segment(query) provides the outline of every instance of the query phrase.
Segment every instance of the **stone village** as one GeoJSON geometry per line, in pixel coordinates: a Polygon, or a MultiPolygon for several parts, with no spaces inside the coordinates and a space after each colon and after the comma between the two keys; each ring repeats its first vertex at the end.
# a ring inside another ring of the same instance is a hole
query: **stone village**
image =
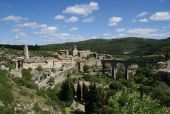
{"type": "Polygon", "coordinates": [[[108,54],[99,54],[95,52],[93,52],[89,50],[84,50],[80,51],[78,50],[76,45],[74,46],[72,50],[60,50],[56,53],[54,53],[52,57],[45,57],[47,58],[41,57],[30,57],[29,51],[28,49],[28,45],[24,45],[23,56],[21,56],[11,60],[11,64],[15,64],[15,69],[11,69],[10,71],[11,75],[15,76],[22,77],[21,69],[27,69],[31,68],[33,76],[38,84],[44,87],[49,78],[47,77],[54,77],[54,75],[59,75],[73,69],[80,70],[78,71],[84,72],[84,69],[83,69],[85,65],[90,66],[88,67],[92,69],[87,69],[92,73],[97,73],[94,71],[99,71],[101,68],[102,67],[101,62],[102,59],[112,59],[112,56],[108,54]],[[44,69],[43,72],[44,73],[38,74],[37,68],[41,68],[44,69]],[[55,73],[51,72],[51,69],[55,70],[55,73]]]}
{"type": "MultiPolygon", "coordinates": [[[[29,45],[24,45],[23,54],[23,56],[20,56],[13,59],[11,59],[11,64],[15,64],[15,69],[10,69],[10,74],[13,76],[18,77],[22,77],[21,69],[27,69],[31,68],[32,70],[33,78],[40,88],[48,85],[47,84],[47,83],[50,78],[51,77],[55,78],[57,82],[61,82],[65,80],[64,76],[69,72],[75,70],[93,75],[98,75],[96,74],[104,73],[115,78],[116,78],[116,73],[119,67],[124,69],[125,77],[127,80],[129,77],[128,73],[134,75],[137,69],[140,65],[140,63],[130,62],[130,63],[126,61],[122,60],[117,60],[113,59],[113,56],[108,54],[99,54],[90,50],[81,50],[80,52],[75,44],[72,50],[60,50],[56,53],[52,54],[54,55],[50,57],[45,57],[34,56],[30,57],[28,46],[29,45]],[[43,69],[43,72],[38,72],[37,69],[43,69]],[[54,71],[56,72],[51,72],[54,71]]],[[[165,70],[161,70],[161,72],[169,73],[169,70],[165,69],[167,67],[166,63],[161,62],[162,67],[165,70]]]]}
{"type": "MultiPolygon", "coordinates": [[[[113,55],[105,54],[99,54],[95,52],[93,52],[89,50],[83,50],[79,51],[77,46],[75,45],[72,50],[60,50],[56,53],[49,57],[31,56],[30,57],[29,49],[28,45],[24,45],[23,54],[20,54],[23,56],[14,57],[10,60],[10,64],[14,65],[15,67],[11,69],[10,69],[6,67],[1,64],[1,69],[5,69],[9,71],[10,75],[13,77],[22,77],[22,70],[25,69],[32,69],[31,72],[33,81],[37,84],[40,90],[43,89],[47,90],[49,88],[53,88],[58,84],[64,82],[67,78],[68,74],[69,74],[75,71],[82,72],[82,76],[86,76],[86,74],[89,74],[95,76],[102,74],[106,74],[108,76],[113,79],[117,79],[116,74],[120,69],[123,74],[124,72],[125,79],[128,80],[129,78],[129,74],[131,75],[135,75],[136,71],[137,71],[138,67],[142,67],[143,63],[144,64],[148,62],[133,61],[129,61],[118,59],[114,59],[113,55]],[[48,83],[51,77],[55,80],[53,84],[48,83]]],[[[161,64],[161,68],[159,71],[163,74],[169,73],[170,69],[170,62],[165,63],[167,62],[159,62],[155,64],[161,64]]],[[[80,104],[79,104],[77,108],[74,101],[72,105],[76,111],[76,109],[78,109],[85,113],[85,109],[84,105],[80,104]]],[[[77,79],[81,78],[78,76],[76,77],[76,83],[80,81],[81,85],[84,83],[87,85],[90,85],[90,81],[83,80],[77,80],[77,79]]],[[[21,106],[19,103],[16,109],[16,110],[20,110],[21,106]]],[[[104,85],[98,84],[98,86],[102,86],[104,85]]],[[[104,87],[108,87],[106,84],[104,87]]],[[[152,64],[154,63],[150,63],[148,64],[152,64]]],[[[74,85],[76,88],[76,84],[74,85]]]]}

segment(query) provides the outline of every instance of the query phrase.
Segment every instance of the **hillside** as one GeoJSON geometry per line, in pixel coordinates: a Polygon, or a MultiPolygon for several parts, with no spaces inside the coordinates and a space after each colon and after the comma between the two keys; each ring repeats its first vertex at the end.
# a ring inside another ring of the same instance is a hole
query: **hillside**
{"type": "Polygon", "coordinates": [[[46,97],[48,96],[44,96],[48,93],[43,94],[31,80],[29,81],[25,79],[23,78],[25,77],[19,78],[13,77],[7,72],[9,71],[0,70],[0,93],[0,113],[3,114],[16,114],[14,113],[21,114],[31,113],[42,114],[49,114],[54,113],[61,114],[62,112],[62,108],[61,108],[56,104],[55,104],[46,97]]]}
{"type": "MultiPolygon", "coordinates": [[[[52,44],[39,46],[37,45],[33,46],[29,46],[29,50],[34,51],[42,51],[46,50],[47,51],[56,51],[60,49],[72,49],[74,45],[77,45],[79,50],[83,50],[87,49],[98,52],[99,53],[108,53],[114,55],[123,55],[125,51],[126,52],[131,52],[128,54],[133,55],[147,55],[158,54],[162,54],[169,53],[170,49],[170,38],[160,40],[154,39],[146,39],[142,38],[128,37],[129,38],[113,39],[109,39],[111,40],[105,39],[94,39],[83,41],[77,42],[73,42],[61,44],[52,44]]],[[[20,45],[0,45],[0,48],[7,48],[19,50],[21,50],[24,48],[20,45]]]]}

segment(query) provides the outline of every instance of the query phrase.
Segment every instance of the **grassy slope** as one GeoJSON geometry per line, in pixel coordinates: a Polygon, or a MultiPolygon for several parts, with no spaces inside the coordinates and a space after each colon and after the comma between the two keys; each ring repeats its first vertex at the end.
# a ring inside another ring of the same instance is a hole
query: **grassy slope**
{"type": "MultiPolygon", "coordinates": [[[[40,96],[37,95],[37,90],[35,89],[31,89],[24,87],[26,86],[21,86],[17,84],[17,83],[13,81],[13,79],[7,76],[7,80],[8,81],[4,82],[11,86],[10,92],[12,93],[13,99],[12,103],[10,103],[13,108],[16,109],[14,108],[19,107],[23,108],[21,109],[17,112],[18,114],[23,113],[21,114],[25,113],[24,114],[28,112],[35,111],[36,113],[37,114],[47,114],[52,113],[56,110],[53,109],[53,105],[50,103],[52,102],[48,100],[50,99],[40,96]],[[37,106],[35,110],[35,106],[37,103],[38,107],[37,106]],[[43,111],[43,109],[48,109],[45,111],[43,111]]],[[[62,110],[57,110],[58,113],[59,112],[62,110]]],[[[4,86],[6,87],[5,84],[4,86]]],[[[1,86],[3,86],[2,84],[1,86]]],[[[0,100],[1,102],[1,98],[0,100]]],[[[0,111],[1,113],[1,109],[0,111]]]]}

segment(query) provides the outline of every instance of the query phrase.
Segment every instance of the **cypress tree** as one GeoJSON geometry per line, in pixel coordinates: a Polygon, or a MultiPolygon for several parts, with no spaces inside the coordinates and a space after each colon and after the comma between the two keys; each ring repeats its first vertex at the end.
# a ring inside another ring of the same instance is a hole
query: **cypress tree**
{"type": "Polygon", "coordinates": [[[143,98],[144,91],[143,90],[143,85],[141,85],[139,89],[140,93],[140,98],[143,98]]]}
{"type": "Polygon", "coordinates": [[[59,93],[59,97],[61,101],[62,99],[64,102],[65,96],[66,92],[65,94],[66,86],[66,79],[63,83],[62,81],[61,89],[59,93]]]}
{"type": "Polygon", "coordinates": [[[62,83],[60,93],[59,91],[59,96],[60,100],[65,101],[71,102],[71,104],[74,98],[74,94],[73,87],[69,79],[68,79],[66,80],[62,83]]]}
{"type": "Polygon", "coordinates": [[[97,101],[98,103],[97,89],[95,84],[91,84],[93,85],[90,85],[88,95],[86,96],[85,105],[85,110],[86,114],[92,114],[96,112],[97,112],[98,108],[97,101]]]}
{"type": "Polygon", "coordinates": [[[78,80],[77,89],[77,98],[80,102],[81,101],[82,95],[81,85],[80,84],[78,80]]]}
{"type": "Polygon", "coordinates": [[[71,80],[70,82],[70,85],[72,89],[73,93],[73,99],[75,97],[76,93],[74,86],[74,84],[71,80]]]}
{"type": "Polygon", "coordinates": [[[88,93],[88,88],[83,81],[82,92],[82,98],[85,100],[88,93]]]}

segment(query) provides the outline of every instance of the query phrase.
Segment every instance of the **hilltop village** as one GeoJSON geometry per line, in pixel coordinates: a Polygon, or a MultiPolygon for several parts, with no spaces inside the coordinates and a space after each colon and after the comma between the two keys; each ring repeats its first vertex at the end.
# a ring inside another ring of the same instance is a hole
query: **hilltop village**
{"type": "MultiPolygon", "coordinates": [[[[77,46],[74,46],[73,50],[60,50],[56,53],[54,53],[53,57],[42,58],[40,57],[30,57],[29,54],[28,47],[26,44],[24,47],[24,57],[19,57],[13,60],[13,62],[16,62],[16,69],[20,68],[24,68],[26,69],[30,68],[35,69],[40,66],[43,68],[50,68],[59,69],[63,67],[64,68],[71,67],[75,67],[77,65],[79,66],[79,70],[81,71],[83,70],[82,67],[83,65],[87,64],[91,66],[94,65],[100,66],[100,59],[105,57],[107,55],[98,55],[98,53],[94,52],[92,52],[89,50],[78,51],[77,46]]],[[[112,56],[110,55],[109,55],[110,57],[112,56]]]]}
{"type": "MultiPolygon", "coordinates": [[[[124,65],[124,60],[118,59],[114,59],[112,55],[108,54],[98,54],[97,52],[93,52],[90,50],[83,50],[79,51],[77,46],[75,44],[72,49],[68,50],[60,50],[49,57],[31,56],[30,55],[29,50],[29,46],[24,44],[23,49],[23,55],[11,59],[10,64],[11,64],[16,67],[12,69],[6,68],[10,70],[10,74],[15,77],[22,77],[22,72],[21,74],[22,69],[32,69],[32,72],[33,78],[36,84],[38,84],[40,88],[46,86],[44,87],[48,87],[47,83],[48,81],[51,77],[56,78],[56,83],[62,82],[65,78],[58,79],[58,77],[62,77],[64,74],[64,76],[72,71],[76,71],[81,72],[86,74],[87,73],[91,75],[98,75],[103,73],[103,67],[105,68],[106,70],[105,74],[109,76],[113,76],[115,79],[115,76],[119,69],[117,68],[120,68],[126,70],[121,72],[127,72],[126,76],[127,75],[135,75],[137,70],[139,66],[138,64],[129,64],[129,62],[127,67],[126,62],[124,65]],[[119,61],[115,64],[114,69],[112,63],[111,64],[107,63],[103,66],[102,65],[102,60],[108,60],[110,61],[115,60],[119,61]]],[[[168,74],[169,72],[169,61],[165,62],[160,62],[156,63],[162,67],[159,71],[163,74],[168,74]]],[[[2,64],[0,68],[5,69],[2,64]]]]}
{"type": "MultiPolygon", "coordinates": [[[[71,70],[76,70],[80,72],[84,72],[84,70],[85,70],[89,71],[87,72],[94,75],[101,72],[102,66],[101,60],[105,59],[110,60],[114,59],[113,58],[112,55],[106,54],[99,54],[90,50],[83,50],[79,51],[76,45],[74,46],[72,50],[60,50],[56,53],[53,54],[53,56],[49,57],[30,56],[29,49],[28,45],[24,45],[23,52],[23,56],[20,56],[15,58],[11,60],[11,64],[15,65],[15,69],[11,69],[10,71],[11,75],[18,77],[22,77],[22,72],[21,74],[22,69],[27,69],[31,68],[32,70],[33,78],[35,79],[36,83],[38,83],[40,87],[45,86],[46,86],[46,84],[50,78],[63,73],[67,72],[71,70]],[[38,70],[42,70],[40,69],[44,69],[43,72],[39,73],[38,70]]],[[[61,80],[59,81],[64,81],[62,80],[61,80]]]]}
{"type": "MultiPolygon", "coordinates": [[[[114,112],[113,109],[105,110],[105,106],[113,105],[107,103],[113,101],[119,104],[123,102],[132,103],[131,99],[120,101],[124,95],[129,95],[133,97],[139,104],[143,106],[143,102],[148,105],[153,102],[155,104],[153,108],[158,107],[159,103],[153,99],[158,99],[164,106],[168,107],[164,109],[158,108],[161,113],[165,110],[169,111],[169,105],[167,101],[170,101],[169,92],[155,89],[153,88],[164,88],[168,87],[170,79],[169,75],[170,69],[170,61],[164,61],[164,55],[157,56],[156,61],[151,61],[151,57],[146,59],[142,58],[144,61],[140,61],[137,59],[126,60],[124,59],[116,58],[112,55],[108,54],[100,54],[96,52],[89,50],[79,50],[75,44],[70,50],[59,50],[55,52],[50,56],[45,57],[41,56],[33,56],[29,50],[29,45],[23,45],[23,51],[20,51],[18,55],[14,55],[6,53],[0,53],[1,56],[0,71],[3,77],[0,80],[2,84],[5,83],[0,89],[5,89],[3,95],[0,94],[0,108],[6,106],[6,102],[10,99],[11,106],[8,106],[9,112],[11,111],[30,114],[44,113],[48,112],[49,114],[54,113],[58,114],[76,112],[77,114],[81,113],[100,111],[103,114],[110,112],[108,111],[114,112]],[[150,101],[138,101],[140,96],[144,100],[147,94],[151,94],[152,98],[148,97],[146,98],[150,101]],[[97,106],[95,110],[92,108],[88,108],[92,105],[97,106]],[[117,102],[117,94],[122,94],[117,102]],[[3,82],[3,78],[8,81],[3,82]],[[5,100],[2,99],[6,96],[5,100]],[[96,104],[102,104],[100,106],[96,104]],[[10,109],[12,106],[12,110],[10,109]],[[158,96],[157,91],[159,94],[158,96]]],[[[125,106],[120,105],[120,109],[125,106]]],[[[127,108],[126,110],[128,113],[129,111],[127,108]]],[[[117,111],[118,114],[122,112],[117,111]]],[[[150,111],[150,108],[146,109],[150,111]]]]}

